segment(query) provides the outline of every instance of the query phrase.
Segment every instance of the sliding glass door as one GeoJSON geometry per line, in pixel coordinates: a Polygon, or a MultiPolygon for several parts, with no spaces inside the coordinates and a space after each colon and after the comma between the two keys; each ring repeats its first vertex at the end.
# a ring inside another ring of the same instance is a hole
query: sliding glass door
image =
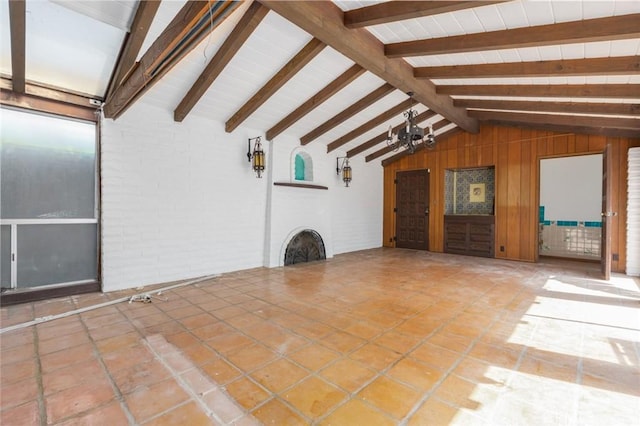
{"type": "Polygon", "coordinates": [[[0,278],[2,289],[20,289],[54,285],[93,282],[98,279],[98,226],[96,124],[4,108],[0,110],[2,125],[0,132],[0,278]]]}

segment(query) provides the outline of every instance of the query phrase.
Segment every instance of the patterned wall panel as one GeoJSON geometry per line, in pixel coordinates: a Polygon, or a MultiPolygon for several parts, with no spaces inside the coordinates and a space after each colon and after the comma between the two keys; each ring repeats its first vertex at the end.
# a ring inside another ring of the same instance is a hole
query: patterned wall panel
{"type": "Polygon", "coordinates": [[[492,166],[491,168],[483,168],[448,170],[445,171],[445,214],[494,214],[495,186],[495,170],[492,166]],[[472,202],[470,196],[471,184],[484,184],[485,191],[484,202],[472,202]]]}

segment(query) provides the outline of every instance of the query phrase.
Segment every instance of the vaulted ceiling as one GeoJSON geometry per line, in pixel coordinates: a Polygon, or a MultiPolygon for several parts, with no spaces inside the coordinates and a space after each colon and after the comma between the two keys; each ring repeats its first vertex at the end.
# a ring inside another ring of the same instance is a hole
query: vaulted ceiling
{"type": "Polygon", "coordinates": [[[437,139],[456,131],[478,132],[480,122],[488,122],[566,132],[640,137],[640,0],[566,1],[272,1],[58,1],[2,0],[1,103],[38,109],[101,108],[106,119],[117,119],[140,99],[173,112],[174,121],[187,123],[192,115],[224,122],[228,133],[242,126],[262,131],[270,141],[285,133],[299,139],[301,144],[324,144],[328,152],[339,150],[350,156],[364,156],[366,161],[388,158],[395,154],[385,142],[388,127],[401,128],[404,110],[414,108],[422,126],[433,126],[437,139]]]}

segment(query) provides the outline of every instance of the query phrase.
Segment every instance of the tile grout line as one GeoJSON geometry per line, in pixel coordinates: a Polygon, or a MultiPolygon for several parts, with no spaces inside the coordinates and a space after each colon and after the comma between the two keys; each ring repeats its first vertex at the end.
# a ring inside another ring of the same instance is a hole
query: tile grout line
{"type": "Polygon", "coordinates": [[[219,391],[224,403],[229,404],[239,411],[241,414],[234,418],[231,423],[235,422],[244,417],[255,419],[244,408],[239,406],[232,397],[227,394],[224,388],[202,373],[199,368],[184,356],[180,350],[166,341],[162,335],[150,336],[156,340],[163,339],[156,344],[146,337],[143,341],[153,354],[158,361],[170,372],[173,377],[180,385],[210,418],[212,417],[223,425],[227,422],[219,416],[214,410],[205,403],[202,397],[212,392],[219,391]],[[174,348],[176,353],[183,358],[194,367],[186,371],[195,371],[199,374],[200,378],[206,381],[212,388],[201,393],[195,391],[191,385],[170,365],[166,361],[161,349],[162,346],[168,346],[174,348]]]}
{"type": "Polygon", "coordinates": [[[106,376],[118,402],[124,413],[130,425],[138,425],[126,402],[124,396],[112,376],[102,357],[102,354],[98,348],[96,343],[91,334],[89,329],[82,316],[78,314],[78,318],[82,325],[86,334],[90,341],[92,346],[93,352],[103,372],[106,376]]]}
{"type": "MultiPolygon", "coordinates": [[[[452,374],[455,369],[469,354],[476,345],[494,324],[500,320],[500,317],[504,315],[504,313],[495,316],[493,320],[485,327],[483,332],[477,335],[477,336],[460,356],[444,373],[440,379],[434,385],[430,390],[424,393],[423,397],[419,399],[399,423],[402,426],[406,425],[409,420],[418,410],[435,392],[444,381],[452,374]]],[[[452,318],[446,323],[441,325],[437,330],[442,328],[454,320],[458,316],[452,318]]],[[[511,303],[522,291],[522,289],[511,298],[511,303]]],[[[482,294],[483,295],[488,293],[493,288],[498,284],[496,284],[482,294]]],[[[471,306],[476,302],[470,303],[466,306],[471,306]]],[[[484,416],[479,418],[484,419],[484,416]]],[[[501,309],[502,312],[505,309],[501,309]]]]}
{"type": "Polygon", "coordinates": [[[34,326],[32,331],[36,369],[35,376],[36,374],[36,381],[38,389],[38,396],[37,401],[40,420],[40,426],[46,426],[48,423],[46,405],[44,394],[44,386],[42,378],[42,367],[40,355],[39,350],[39,335],[37,330],[35,326],[34,326]]]}

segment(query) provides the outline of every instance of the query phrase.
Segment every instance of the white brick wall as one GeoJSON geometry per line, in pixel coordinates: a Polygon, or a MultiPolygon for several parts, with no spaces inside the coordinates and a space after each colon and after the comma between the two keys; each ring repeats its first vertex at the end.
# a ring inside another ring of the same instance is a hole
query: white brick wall
{"type": "Polygon", "coordinates": [[[380,246],[382,230],[382,168],[379,163],[365,165],[362,159],[353,161],[354,179],[350,188],[345,188],[335,171],[335,153],[326,154],[326,147],[320,144],[304,147],[314,160],[314,183],[327,186],[330,190],[315,190],[272,186],[274,181],[290,181],[290,154],[298,145],[297,139],[281,136],[273,143],[263,142],[267,155],[267,176],[257,180],[246,159],[247,138],[260,135],[259,131],[240,129],[231,134],[224,133],[223,123],[191,116],[182,123],[174,123],[171,112],[146,104],[141,99],[118,120],[103,120],[101,141],[102,251],[103,291],[109,291],[261,266],[277,266],[282,264],[283,246],[294,230],[310,227],[322,235],[329,255],[380,246]]]}

